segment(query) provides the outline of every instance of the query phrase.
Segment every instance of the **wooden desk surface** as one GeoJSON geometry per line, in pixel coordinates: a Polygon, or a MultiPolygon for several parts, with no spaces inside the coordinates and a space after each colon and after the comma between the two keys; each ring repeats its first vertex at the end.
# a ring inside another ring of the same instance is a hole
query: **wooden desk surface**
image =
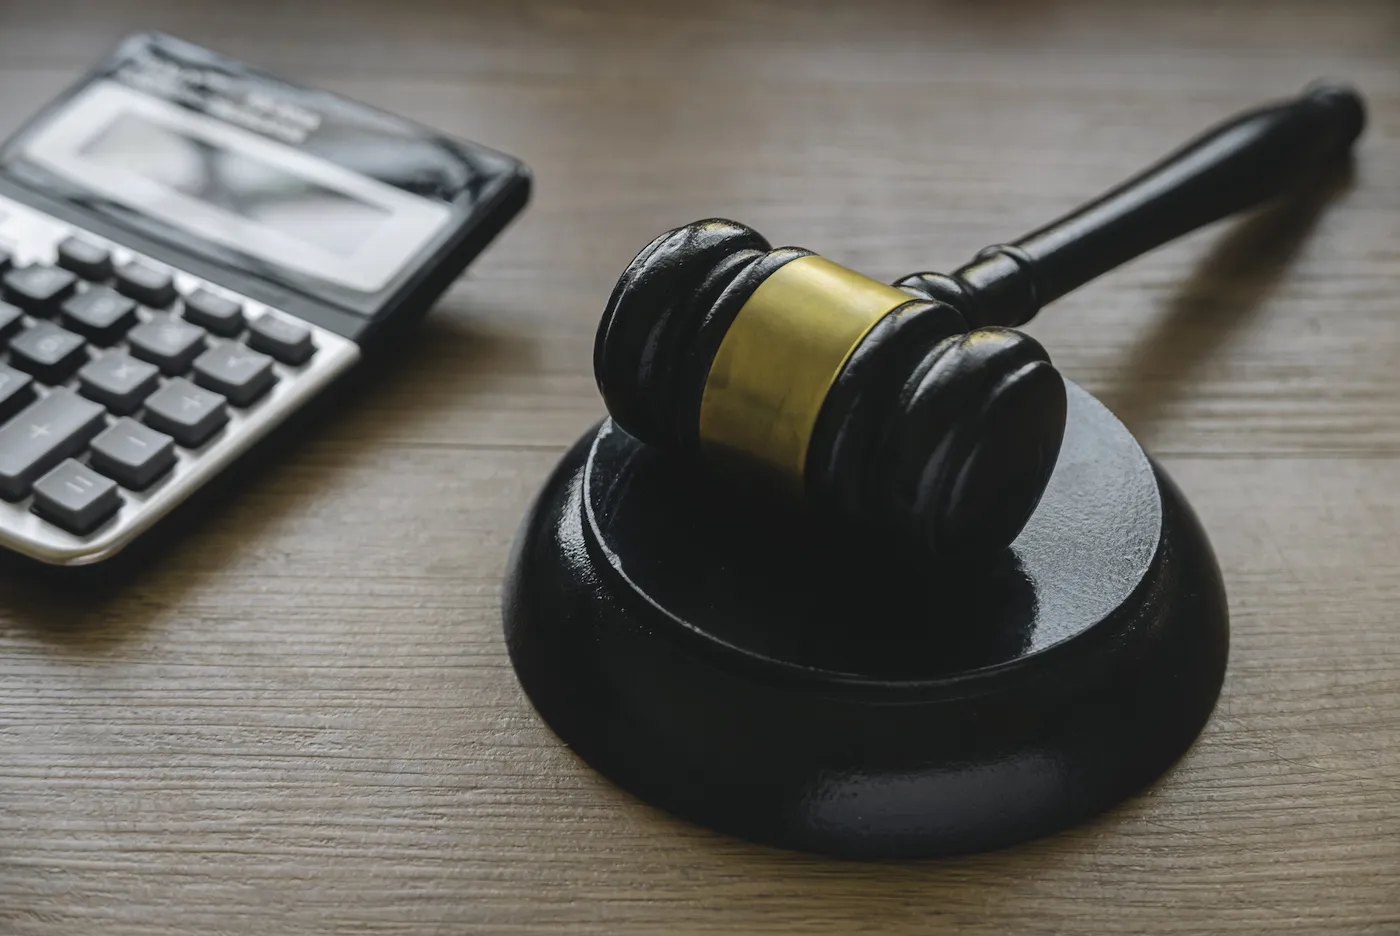
{"type": "Polygon", "coordinates": [[[802,7],[713,0],[671,14],[664,3],[504,3],[73,0],[0,6],[0,129],[7,132],[131,27],[157,27],[519,154],[537,171],[535,204],[433,312],[406,366],[334,416],[114,597],[99,602],[0,577],[0,934],[597,932],[1400,933],[1400,8],[1391,3],[871,2],[802,7]],[[904,865],[851,865],[754,847],[668,818],[603,782],[542,727],[516,685],[500,635],[498,587],[516,522],[556,457],[603,412],[589,373],[592,332],[615,275],[654,233],[701,216],[729,215],[883,278],[961,263],[977,246],[1014,236],[1116,181],[1215,120],[1328,74],[1356,81],[1373,113],[1351,184],[1331,199],[1208,230],[1133,264],[1057,305],[1033,326],[1067,375],[1103,396],[1190,494],[1213,539],[1228,583],[1233,624],[1231,668],[1216,715],[1198,745],[1157,786],[1083,827],[999,854],[904,865]]]}

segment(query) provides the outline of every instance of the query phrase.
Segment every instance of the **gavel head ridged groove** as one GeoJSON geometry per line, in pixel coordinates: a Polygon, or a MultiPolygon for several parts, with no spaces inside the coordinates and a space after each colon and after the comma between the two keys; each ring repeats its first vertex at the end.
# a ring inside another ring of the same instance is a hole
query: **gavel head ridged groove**
{"type": "Polygon", "coordinates": [[[784,496],[838,522],[881,533],[948,558],[985,554],[1009,546],[1035,508],[1054,468],[1064,430],[1066,408],[1064,383],[1039,343],[1016,330],[994,327],[971,329],[956,308],[871,279],[799,248],[774,248],[754,230],[732,221],[708,219],[662,234],[641,252],[618,280],[599,328],[594,353],[595,376],[610,413],[620,427],[640,440],[706,464],[775,496],[784,496]]]}

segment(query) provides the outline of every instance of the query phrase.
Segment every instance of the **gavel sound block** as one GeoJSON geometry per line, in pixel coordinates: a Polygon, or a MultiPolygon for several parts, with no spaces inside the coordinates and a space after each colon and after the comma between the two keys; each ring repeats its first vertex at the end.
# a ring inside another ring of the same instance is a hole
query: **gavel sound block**
{"type": "Polygon", "coordinates": [[[658,237],[620,279],[600,328],[594,367],[611,416],[569,450],[527,515],[512,555],[504,596],[505,637],[522,685],[546,722],[590,764],[640,797],[693,821],[764,843],[860,858],[920,857],[989,849],[1050,832],[1103,809],[1150,782],[1187,749],[1210,716],[1226,669],[1228,628],[1224,588],[1206,536],[1181,494],[1117,420],[1094,398],[1057,374],[1040,344],[1014,330],[1050,300],[1173,237],[1284,192],[1345,155],[1365,124],[1361,100],[1347,87],[1317,84],[1297,99],[1238,116],[1080,210],[1012,244],[990,247],[952,275],[916,274],[888,287],[793,247],[774,250],[754,231],[729,221],[701,222],[658,237]]]}

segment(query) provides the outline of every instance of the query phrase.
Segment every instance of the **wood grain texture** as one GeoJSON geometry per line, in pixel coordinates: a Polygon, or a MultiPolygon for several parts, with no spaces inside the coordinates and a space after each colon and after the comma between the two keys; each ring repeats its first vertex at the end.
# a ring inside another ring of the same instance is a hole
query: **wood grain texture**
{"type": "Polygon", "coordinates": [[[1400,8],[1389,2],[871,2],[854,4],[562,2],[51,0],[0,5],[0,130],[7,132],[128,29],[157,27],[519,154],[537,171],[536,203],[433,313],[401,366],[208,515],[168,553],[112,595],[65,594],[10,572],[0,576],[0,934],[260,933],[1400,933],[1400,8]],[[1156,787],[1085,826],[1016,849],[961,860],[897,865],[844,864],[753,847],[659,815],[593,775],[539,723],[516,685],[500,635],[498,585],[518,517],[561,451],[603,412],[589,375],[592,332],[615,275],[654,233],[701,216],[729,215],[882,278],[961,263],[979,246],[1016,235],[1114,182],[1216,119],[1327,74],[1355,80],[1372,104],[1354,173],[1329,193],[1196,235],[1135,263],[1049,309],[1033,328],[1068,375],[1104,397],[1173,473],[1210,529],[1231,593],[1232,665],[1217,713],[1199,744],[1156,787]]]}

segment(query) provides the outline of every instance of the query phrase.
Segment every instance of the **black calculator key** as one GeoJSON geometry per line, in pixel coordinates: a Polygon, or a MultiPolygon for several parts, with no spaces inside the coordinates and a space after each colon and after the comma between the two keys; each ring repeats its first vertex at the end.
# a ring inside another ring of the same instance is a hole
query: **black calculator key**
{"type": "Polygon", "coordinates": [[[0,302],[0,339],[6,340],[22,327],[22,310],[10,303],[0,302]]]}
{"type": "Polygon", "coordinates": [[[242,304],[204,289],[199,289],[186,297],[184,304],[184,318],[207,329],[215,334],[225,337],[236,336],[243,328],[245,323],[242,304]]]}
{"type": "Polygon", "coordinates": [[[237,343],[228,342],[219,344],[205,352],[193,364],[193,378],[195,382],[228,398],[235,406],[246,407],[267,392],[276,381],[272,358],[237,343]]]}
{"type": "Polygon", "coordinates": [[[122,352],[112,351],[92,360],[79,371],[80,391],[89,398],[101,403],[116,414],[125,415],[135,412],[149,395],[159,386],[159,368],[150,363],[138,360],[122,352]]]}
{"type": "Polygon", "coordinates": [[[83,337],[44,320],[15,336],[9,343],[12,365],[31,374],[44,383],[59,384],[71,377],[88,359],[83,337]]]}
{"type": "Polygon", "coordinates": [[[13,266],[13,256],[10,251],[0,247],[0,272],[4,272],[13,266]]]}
{"type": "Polygon", "coordinates": [[[57,246],[57,264],[87,280],[102,280],[108,278],[112,272],[111,254],[106,248],[87,240],[74,236],[66,239],[57,246]]]}
{"type": "Polygon", "coordinates": [[[254,349],[271,355],[278,360],[291,365],[298,365],[309,359],[316,351],[310,328],[272,314],[264,314],[250,322],[247,343],[254,349]]]}
{"type": "Polygon", "coordinates": [[[183,446],[191,448],[201,445],[226,424],[229,418],[227,402],[220,394],[198,387],[184,378],[175,378],[147,399],[144,420],[148,426],[172,436],[183,446]]]}
{"type": "Polygon", "coordinates": [[[90,464],[128,489],[144,490],[169,470],[176,462],[175,443],[170,436],[152,429],[130,418],[123,418],[91,442],[90,464]]]}
{"type": "Polygon", "coordinates": [[[34,401],[36,394],[32,377],[28,375],[0,364],[0,423],[4,423],[34,401]]]}
{"type": "Polygon", "coordinates": [[[135,301],[105,286],[96,286],[65,301],[61,308],[61,319],[64,326],[100,345],[109,345],[120,339],[137,321],[135,301]]]}
{"type": "Polygon", "coordinates": [[[128,344],[133,355],[156,364],[168,375],[177,375],[185,372],[206,347],[206,333],[202,328],[168,315],[160,315],[135,327],[127,336],[128,344]]]}
{"type": "Polygon", "coordinates": [[[57,311],[59,306],[76,288],[77,278],[72,272],[57,267],[36,265],[11,269],[3,276],[4,293],[8,300],[33,315],[47,315],[57,311]]]}
{"type": "Polygon", "coordinates": [[[16,501],[28,493],[33,482],[64,459],[81,451],[93,437],[105,427],[105,410],[97,404],[82,398],[66,388],[57,388],[47,396],[32,404],[0,429],[0,496],[16,501]]]}
{"type": "Polygon", "coordinates": [[[160,308],[168,307],[177,296],[172,274],[138,262],[130,262],[116,269],[116,287],[119,291],[145,305],[160,308]]]}
{"type": "Polygon", "coordinates": [[[64,461],[34,484],[34,511],[42,517],[74,534],[85,534],[93,530],[116,513],[122,503],[117,484],[85,465],[70,458],[64,461]]]}

